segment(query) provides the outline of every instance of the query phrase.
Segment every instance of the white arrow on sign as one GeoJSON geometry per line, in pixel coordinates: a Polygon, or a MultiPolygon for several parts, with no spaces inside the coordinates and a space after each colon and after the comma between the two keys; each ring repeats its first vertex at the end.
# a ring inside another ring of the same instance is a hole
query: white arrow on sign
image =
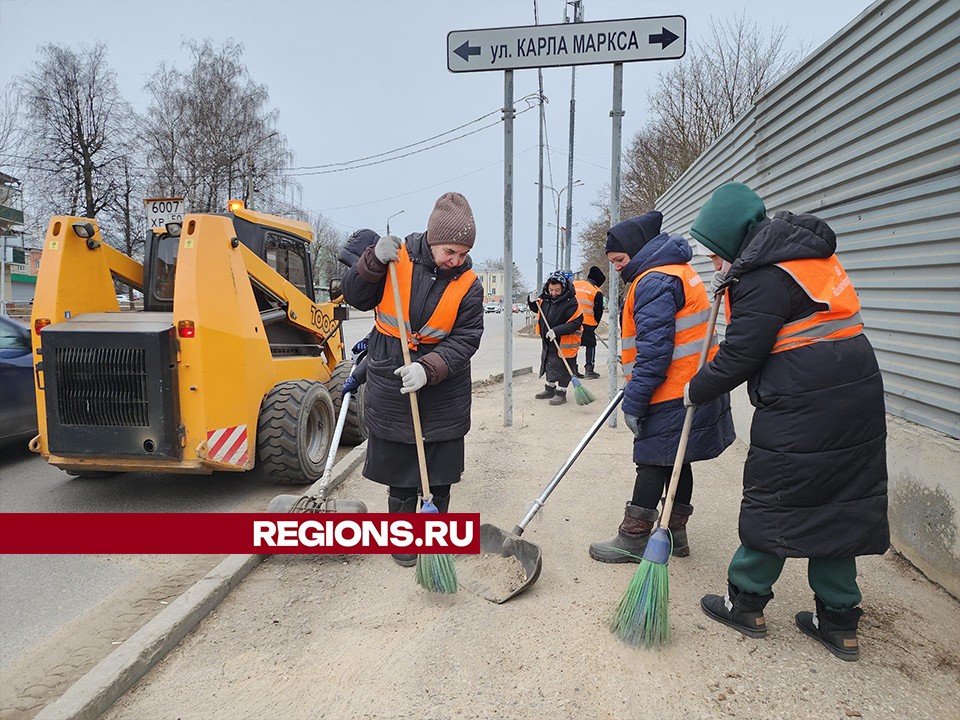
{"type": "Polygon", "coordinates": [[[677,59],[685,55],[686,35],[686,20],[682,15],[592,22],[454,31],[447,34],[448,69],[453,72],[499,71],[530,68],[677,59]]]}

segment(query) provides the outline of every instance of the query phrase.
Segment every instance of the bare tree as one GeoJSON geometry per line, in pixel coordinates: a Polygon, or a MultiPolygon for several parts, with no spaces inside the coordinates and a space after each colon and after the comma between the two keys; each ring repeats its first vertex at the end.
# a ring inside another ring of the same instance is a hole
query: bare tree
{"type": "Polygon", "coordinates": [[[345,267],[338,262],[338,257],[348,238],[348,234],[335,226],[332,222],[322,216],[318,216],[312,221],[315,237],[310,249],[313,266],[314,283],[319,287],[329,286],[330,280],[343,277],[346,271],[345,267]]]}
{"type": "Polygon", "coordinates": [[[18,106],[18,94],[14,85],[10,84],[4,88],[0,101],[0,170],[12,175],[16,175],[21,172],[24,167],[27,158],[22,154],[23,134],[17,120],[18,106]]]}
{"type": "MultiPolygon", "coordinates": [[[[744,15],[732,19],[711,21],[707,42],[693,46],[685,58],[660,75],[657,87],[650,95],[651,120],[634,135],[624,155],[620,218],[628,218],[653,210],[657,200],[706,149],[717,137],[750,108],[758,96],[801,58],[806,48],[785,52],[786,28],[775,26],[766,32],[744,15]]],[[[601,260],[608,226],[609,189],[595,204],[603,213],[589,224],[580,237],[584,268],[601,260]]]]}
{"type": "Polygon", "coordinates": [[[279,112],[267,109],[269,96],[266,86],[254,82],[242,60],[242,46],[230,40],[216,48],[210,40],[186,43],[193,56],[193,65],[186,74],[163,64],[145,85],[152,98],[142,130],[142,137],[148,149],[148,161],[153,171],[152,185],[156,193],[187,197],[189,209],[198,212],[221,211],[230,197],[243,197],[251,207],[268,211],[285,207],[283,173],[292,158],[282,134],[275,129],[279,112]]]}
{"type": "Polygon", "coordinates": [[[34,183],[40,202],[37,215],[70,213],[95,218],[112,202],[117,193],[122,171],[121,166],[133,124],[133,113],[118,91],[115,74],[106,62],[106,47],[102,43],[88,50],[78,50],[52,44],[43,47],[36,70],[18,80],[24,111],[26,146],[34,174],[34,183]]]}

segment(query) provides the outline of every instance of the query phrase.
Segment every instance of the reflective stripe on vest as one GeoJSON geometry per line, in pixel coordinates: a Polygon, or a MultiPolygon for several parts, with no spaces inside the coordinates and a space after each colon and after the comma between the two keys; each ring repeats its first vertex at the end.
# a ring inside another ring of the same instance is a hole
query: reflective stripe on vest
{"type": "MultiPolygon", "coordinates": [[[[556,339],[560,349],[560,354],[564,357],[569,359],[577,356],[579,350],[582,333],[582,325],[576,332],[560,336],[556,339]]],[[[541,308],[535,327],[535,331],[539,336],[540,332],[539,318],[542,311],[542,300],[538,299],[537,301],[541,308]]],[[[571,322],[581,314],[579,305],[566,322],[571,322]]]]}
{"type": "Polygon", "coordinates": [[[828,258],[815,258],[783,262],[775,264],[789,274],[813,301],[827,306],[826,310],[816,312],[803,319],[786,324],[781,329],[771,353],[783,352],[819,342],[842,340],[862,334],[863,325],[861,317],[859,300],[850,280],[836,256],[832,255],[828,258]]]}
{"type": "Polygon", "coordinates": [[[580,309],[583,315],[583,324],[589,326],[595,326],[598,324],[595,318],[595,301],[596,297],[599,292],[598,288],[588,281],[584,280],[578,280],[573,283],[580,309]]]}
{"type": "MultiPolygon", "coordinates": [[[[401,300],[403,304],[402,312],[408,337],[408,346],[415,351],[421,343],[430,345],[439,343],[450,334],[453,328],[461,302],[477,277],[475,272],[469,269],[450,282],[445,289],[437,306],[424,326],[417,331],[412,330],[409,318],[409,305],[411,293],[414,264],[410,259],[405,244],[399,249],[399,259],[397,263],[397,276],[401,300]]],[[[389,273],[385,279],[383,297],[375,309],[375,324],[379,332],[399,339],[399,319],[395,306],[392,281],[389,273]]]]}
{"type": "MultiPolygon", "coordinates": [[[[664,382],[655,390],[650,400],[651,404],[682,398],[684,387],[696,373],[700,354],[702,350],[711,308],[701,278],[689,264],[676,264],[652,268],[637,276],[628,289],[622,314],[621,366],[628,382],[632,374],[636,358],[636,326],[634,316],[636,287],[642,278],[653,271],[676,277],[681,280],[684,291],[684,305],[675,315],[675,333],[673,354],[664,382]]],[[[718,349],[718,340],[715,332],[712,338],[708,360],[713,358],[718,349]]]]}

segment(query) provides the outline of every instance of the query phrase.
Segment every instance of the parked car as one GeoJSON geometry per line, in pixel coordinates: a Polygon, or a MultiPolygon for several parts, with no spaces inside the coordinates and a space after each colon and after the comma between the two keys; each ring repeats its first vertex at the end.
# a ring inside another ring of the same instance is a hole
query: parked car
{"type": "Polygon", "coordinates": [[[0,315],[0,394],[3,398],[0,408],[0,442],[37,435],[38,430],[33,370],[31,337],[29,328],[6,315],[0,315]]]}
{"type": "Polygon", "coordinates": [[[485,304],[484,309],[484,313],[501,313],[501,307],[499,303],[493,302],[485,304]]]}
{"type": "Polygon", "coordinates": [[[521,306],[518,304],[513,304],[512,309],[512,313],[517,313],[522,312],[521,306]]]}

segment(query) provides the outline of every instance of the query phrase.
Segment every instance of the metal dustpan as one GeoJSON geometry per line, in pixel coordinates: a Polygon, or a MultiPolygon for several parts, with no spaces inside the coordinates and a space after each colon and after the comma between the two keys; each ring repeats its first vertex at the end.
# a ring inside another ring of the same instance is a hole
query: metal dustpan
{"type": "Polygon", "coordinates": [[[525,528],[545,504],[547,499],[599,429],[622,400],[624,392],[621,388],[594,423],[557,473],[530,507],[521,522],[510,533],[490,524],[482,524],[480,528],[480,541],[481,551],[478,563],[482,571],[492,564],[499,576],[491,578],[472,577],[462,570],[469,570],[470,556],[464,555],[458,565],[458,579],[462,587],[492,602],[501,604],[532,586],[539,578],[542,568],[542,554],[539,546],[522,538],[525,528]],[[511,558],[519,563],[523,576],[518,571],[515,578],[516,563],[510,562],[511,558]],[[494,559],[503,558],[505,562],[499,563],[494,559]]]}

